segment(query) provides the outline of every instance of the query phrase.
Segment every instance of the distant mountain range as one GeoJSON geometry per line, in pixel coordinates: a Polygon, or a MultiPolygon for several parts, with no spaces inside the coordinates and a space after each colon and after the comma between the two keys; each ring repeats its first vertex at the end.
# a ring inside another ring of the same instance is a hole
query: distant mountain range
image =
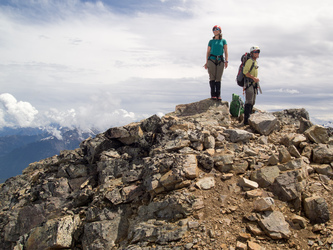
{"type": "Polygon", "coordinates": [[[333,128],[333,122],[330,121],[326,123],[322,126],[326,127],[333,128]]]}
{"type": "Polygon", "coordinates": [[[25,169],[29,164],[58,154],[62,150],[72,150],[79,147],[79,144],[88,137],[94,137],[97,133],[97,131],[82,132],[78,129],[72,129],[55,126],[54,127],[42,128],[16,128],[18,129],[6,128],[0,130],[0,183],[11,177],[21,174],[23,169],[25,169]],[[56,137],[54,131],[56,131],[56,137]]]}

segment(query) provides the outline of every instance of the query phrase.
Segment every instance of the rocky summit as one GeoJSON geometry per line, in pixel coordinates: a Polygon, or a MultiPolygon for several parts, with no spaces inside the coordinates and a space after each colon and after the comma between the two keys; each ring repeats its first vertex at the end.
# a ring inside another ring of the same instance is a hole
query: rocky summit
{"type": "Polygon", "coordinates": [[[333,224],[331,216],[333,209],[333,136],[328,129],[311,123],[307,111],[303,109],[293,109],[270,113],[258,110],[250,117],[249,126],[244,127],[238,119],[230,116],[227,102],[218,102],[208,99],[199,102],[175,106],[175,111],[160,118],[155,115],[139,122],[120,127],[115,127],[82,142],[79,148],[30,164],[21,175],[9,179],[0,186],[0,249],[30,250],[47,249],[83,249],[87,250],[106,249],[273,249],[333,249],[333,224]]]}

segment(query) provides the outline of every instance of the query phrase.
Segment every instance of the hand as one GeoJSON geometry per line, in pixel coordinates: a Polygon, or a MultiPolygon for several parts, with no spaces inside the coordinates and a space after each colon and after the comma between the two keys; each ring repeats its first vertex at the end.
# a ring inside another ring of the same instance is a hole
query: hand
{"type": "Polygon", "coordinates": [[[224,62],[224,67],[227,68],[228,66],[228,62],[224,62]]]}
{"type": "Polygon", "coordinates": [[[257,83],[259,82],[259,78],[255,77],[253,77],[254,82],[257,83]]]}
{"type": "Polygon", "coordinates": [[[203,67],[206,69],[209,68],[207,66],[207,62],[206,65],[205,63],[203,67]]]}

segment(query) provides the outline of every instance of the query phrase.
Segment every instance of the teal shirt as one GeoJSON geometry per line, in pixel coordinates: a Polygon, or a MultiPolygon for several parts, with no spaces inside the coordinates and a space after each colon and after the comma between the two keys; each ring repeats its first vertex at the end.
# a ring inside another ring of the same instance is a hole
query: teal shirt
{"type": "MultiPolygon", "coordinates": [[[[208,45],[211,49],[210,54],[212,54],[217,56],[221,55],[220,56],[224,54],[224,45],[228,44],[227,43],[225,39],[219,40],[213,39],[209,41],[208,45]]],[[[211,57],[208,58],[211,59],[215,59],[217,58],[211,57]]]]}

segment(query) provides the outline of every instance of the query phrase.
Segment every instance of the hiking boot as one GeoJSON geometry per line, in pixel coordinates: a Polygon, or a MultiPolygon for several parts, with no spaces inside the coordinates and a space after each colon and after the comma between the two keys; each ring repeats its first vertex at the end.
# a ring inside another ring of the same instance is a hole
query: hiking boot
{"type": "Polygon", "coordinates": [[[218,98],[214,97],[211,97],[212,100],[216,100],[218,98]]]}
{"type": "Polygon", "coordinates": [[[218,97],[217,99],[218,101],[222,101],[221,97],[218,97]]]}
{"type": "Polygon", "coordinates": [[[253,105],[249,104],[245,104],[244,109],[244,125],[248,125],[248,123],[249,125],[248,120],[250,116],[250,114],[251,106],[253,105]]]}

